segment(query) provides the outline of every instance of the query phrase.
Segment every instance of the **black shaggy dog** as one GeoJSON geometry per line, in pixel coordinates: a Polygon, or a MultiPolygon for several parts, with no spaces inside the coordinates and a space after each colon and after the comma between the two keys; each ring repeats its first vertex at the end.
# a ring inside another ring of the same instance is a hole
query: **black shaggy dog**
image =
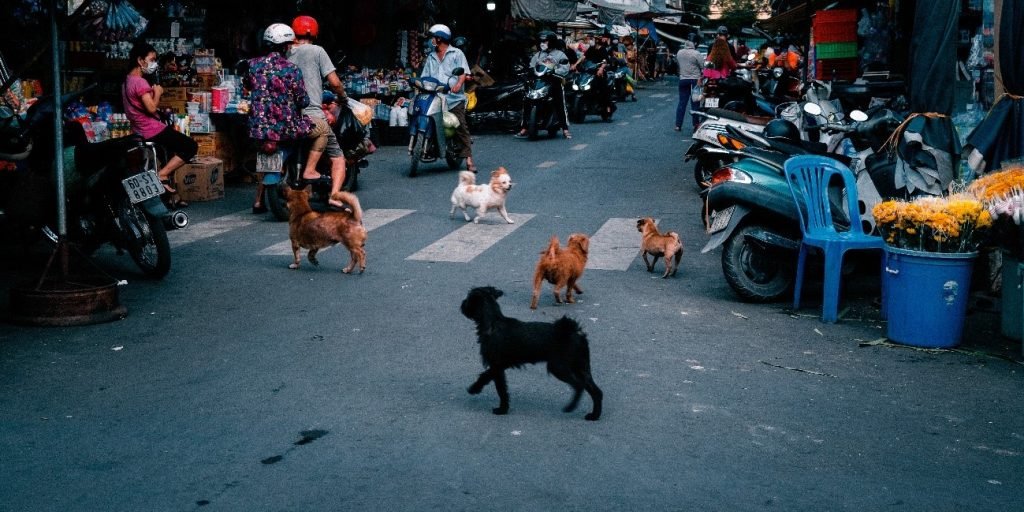
{"type": "Polygon", "coordinates": [[[593,410],[585,416],[586,420],[594,421],[599,419],[602,411],[602,392],[592,379],[587,337],[577,322],[564,316],[553,323],[535,322],[525,322],[504,316],[496,300],[503,295],[502,291],[492,287],[472,288],[461,305],[461,311],[468,318],[476,322],[481,356],[486,369],[468,389],[469,394],[479,394],[487,384],[493,380],[500,401],[493,413],[499,415],[507,414],[509,407],[509,397],[504,370],[546,361],[548,372],[574,389],[573,397],[563,410],[569,412],[575,410],[585,389],[593,400],[593,410]]]}

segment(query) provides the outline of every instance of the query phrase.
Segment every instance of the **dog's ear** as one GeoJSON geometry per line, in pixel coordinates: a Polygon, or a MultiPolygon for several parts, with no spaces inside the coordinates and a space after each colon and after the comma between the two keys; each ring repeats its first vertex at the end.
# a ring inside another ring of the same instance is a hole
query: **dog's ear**
{"type": "Polygon", "coordinates": [[[493,287],[488,287],[489,290],[491,294],[495,299],[499,298],[504,295],[503,291],[500,290],[493,287]]]}

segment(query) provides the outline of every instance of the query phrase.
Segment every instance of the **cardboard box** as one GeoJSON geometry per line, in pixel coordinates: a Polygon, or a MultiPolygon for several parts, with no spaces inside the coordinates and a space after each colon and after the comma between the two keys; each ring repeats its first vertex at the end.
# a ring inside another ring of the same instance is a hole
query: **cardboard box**
{"type": "MultiPolygon", "coordinates": [[[[212,125],[209,114],[201,113],[189,114],[189,131],[194,134],[207,134],[213,132],[212,125]]],[[[217,156],[215,155],[200,155],[203,156],[217,156]]]]}
{"type": "Polygon", "coordinates": [[[175,171],[174,185],[181,199],[187,201],[209,201],[224,197],[224,177],[223,162],[219,159],[208,157],[197,157],[192,162],[188,163],[175,171]]]}

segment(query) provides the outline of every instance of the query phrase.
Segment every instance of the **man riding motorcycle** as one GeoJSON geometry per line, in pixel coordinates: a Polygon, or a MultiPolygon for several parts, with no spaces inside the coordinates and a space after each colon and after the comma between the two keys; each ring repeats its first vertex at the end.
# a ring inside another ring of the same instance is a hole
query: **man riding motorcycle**
{"type": "Polygon", "coordinates": [[[608,83],[606,69],[611,58],[609,51],[610,38],[608,34],[604,33],[597,38],[594,45],[588,48],[584,53],[580,60],[575,63],[575,67],[582,65],[596,69],[595,74],[600,80],[595,80],[595,88],[600,98],[604,110],[609,114],[613,113],[616,108],[611,98],[612,93],[608,83]]]}
{"type": "MultiPolygon", "coordinates": [[[[538,65],[544,65],[554,69],[554,74],[562,79],[552,81],[552,95],[554,99],[557,118],[564,138],[568,139],[572,138],[568,125],[567,113],[565,105],[564,78],[569,74],[569,60],[565,53],[557,48],[558,40],[556,35],[551,32],[542,32],[538,45],[538,50],[531,59],[530,67],[534,68],[538,65]]],[[[523,120],[520,132],[515,136],[523,139],[529,134],[526,126],[528,116],[527,107],[528,103],[524,101],[523,120]]]]}
{"type": "Polygon", "coordinates": [[[475,173],[477,169],[473,161],[472,150],[472,141],[470,136],[466,114],[467,99],[464,89],[464,85],[469,75],[464,73],[456,77],[453,73],[456,69],[469,70],[469,64],[463,52],[459,49],[450,45],[452,34],[450,28],[442,24],[434,24],[428,31],[431,36],[434,49],[428,54],[420,77],[428,77],[436,79],[443,84],[451,85],[446,97],[448,110],[458,119],[459,125],[455,135],[461,143],[461,152],[457,157],[466,159],[467,170],[475,173]],[[454,83],[449,80],[456,78],[454,83]]]}
{"type": "MultiPolygon", "coordinates": [[[[315,126],[312,134],[315,140],[302,174],[303,181],[314,181],[321,178],[315,166],[325,151],[331,162],[331,197],[340,191],[345,180],[346,171],[344,154],[335,136],[328,126],[326,118],[318,102],[323,94],[323,84],[325,79],[332,91],[342,98],[346,96],[344,87],[336,72],[336,68],[325,50],[312,42],[318,37],[318,22],[310,16],[297,16],[291,24],[295,39],[288,52],[287,59],[301,69],[310,103],[302,112],[313,121],[315,126]]],[[[329,205],[342,208],[345,204],[330,198],[329,205]]]]}

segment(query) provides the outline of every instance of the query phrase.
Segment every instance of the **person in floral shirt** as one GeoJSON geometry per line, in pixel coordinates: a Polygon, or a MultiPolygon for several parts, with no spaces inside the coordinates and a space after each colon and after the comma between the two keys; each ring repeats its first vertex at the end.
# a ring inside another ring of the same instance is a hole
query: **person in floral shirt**
{"type": "MultiPolygon", "coordinates": [[[[256,141],[288,141],[306,138],[312,129],[312,121],[301,112],[310,103],[300,69],[283,57],[288,45],[296,39],[290,26],[278,23],[268,27],[264,34],[264,43],[267,49],[266,55],[249,60],[249,72],[243,77],[243,87],[250,92],[250,112],[248,120],[249,136],[256,141]]],[[[259,182],[252,213],[263,213],[268,210],[262,203],[264,185],[259,182]]]]}

